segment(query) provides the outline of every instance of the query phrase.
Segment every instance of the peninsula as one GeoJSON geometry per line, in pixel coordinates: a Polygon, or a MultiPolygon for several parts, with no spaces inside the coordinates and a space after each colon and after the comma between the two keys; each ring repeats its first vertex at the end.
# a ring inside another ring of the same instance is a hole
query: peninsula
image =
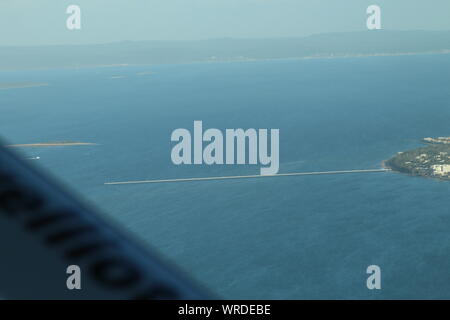
{"type": "Polygon", "coordinates": [[[425,138],[421,141],[426,144],[426,146],[403,152],[399,152],[390,159],[383,163],[384,166],[398,172],[406,173],[412,175],[433,178],[450,181],[450,137],[440,137],[438,138],[425,138]]]}

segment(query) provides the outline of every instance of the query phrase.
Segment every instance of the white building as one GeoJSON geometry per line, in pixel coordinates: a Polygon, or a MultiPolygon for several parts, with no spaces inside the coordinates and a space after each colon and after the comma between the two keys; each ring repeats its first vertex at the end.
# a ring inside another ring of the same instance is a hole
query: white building
{"type": "Polygon", "coordinates": [[[442,175],[440,176],[449,175],[450,173],[450,165],[446,164],[444,165],[433,165],[432,168],[434,172],[435,175],[442,175]]]}

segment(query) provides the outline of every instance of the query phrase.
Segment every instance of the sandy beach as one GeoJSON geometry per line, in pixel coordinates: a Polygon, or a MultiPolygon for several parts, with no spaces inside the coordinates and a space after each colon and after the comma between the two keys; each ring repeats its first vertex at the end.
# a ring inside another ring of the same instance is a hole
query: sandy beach
{"type": "Polygon", "coordinates": [[[66,146],[80,146],[93,145],[97,145],[94,143],[72,142],[66,142],[68,143],[60,142],[56,142],[52,143],[43,143],[25,144],[21,144],[9,145],[6,147],[47,147],[66,146]]]}

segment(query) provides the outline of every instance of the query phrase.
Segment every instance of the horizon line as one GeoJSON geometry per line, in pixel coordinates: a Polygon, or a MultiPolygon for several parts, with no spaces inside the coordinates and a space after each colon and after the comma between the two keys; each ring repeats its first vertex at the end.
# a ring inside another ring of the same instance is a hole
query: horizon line
{"type": "Polygon", "coordinates": [[[374,33],[381,32],[450,32],[450,29],[410,29],[412,30],[404,29],[382,29],[380,30],[367,30],[323,32],[312,33],[307,35],[289,36],[261,37],[230,37],[226,36],[210,38],[186,39],[157,39],[125,40],[107,41],[102,42],[70,43],[66,42],[58,43],[34,44],[4,44],[0,45],[1,48],[14,47],[47,47],[70,46],[85,46],[102,45],[117,44],[131,42],[135,43],[144,42],[200,42],[205,41],[228,40],[278,40],[299,39],[303,39],[316,36],[325,35],[359,33],[363,33],[370,32],[374,33]]]}

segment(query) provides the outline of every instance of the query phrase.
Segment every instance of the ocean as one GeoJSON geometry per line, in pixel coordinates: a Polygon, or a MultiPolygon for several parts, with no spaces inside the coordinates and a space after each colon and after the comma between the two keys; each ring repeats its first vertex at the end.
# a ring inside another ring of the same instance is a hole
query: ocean
{"type": "Polygon", "coordinates": [[[381,162],[398,152],[418,147],[423,137],[450,136],[450,55],[404,56],[217,63],[1,72],[0,82],[46,82],[46,87],[0,90],[0,134],[7,142],[16,144],[59,141],[93,142],[95,146],[24,148],[18,150],[27,157],[41,157],[31,162],[64,182],[67,187],[103,211],[104,215],[159,252],[217,295],[224,298],[249,299],[389,299],[450,298],[450,222],[450,183],[391,172],[267,178],[261,179],[130,185],[104,185],[105,182],[135,180],[259,174],[260,165],[175,166],[171,160],[171,132],[178,127],[192,130],[194,120],[202,120],[205,128],[276,128],[280,130],[280,173],[381,168],[381,162]],[[382,290],[368,290],[366,269],[370,264],[381,267],[382,290]]]}

